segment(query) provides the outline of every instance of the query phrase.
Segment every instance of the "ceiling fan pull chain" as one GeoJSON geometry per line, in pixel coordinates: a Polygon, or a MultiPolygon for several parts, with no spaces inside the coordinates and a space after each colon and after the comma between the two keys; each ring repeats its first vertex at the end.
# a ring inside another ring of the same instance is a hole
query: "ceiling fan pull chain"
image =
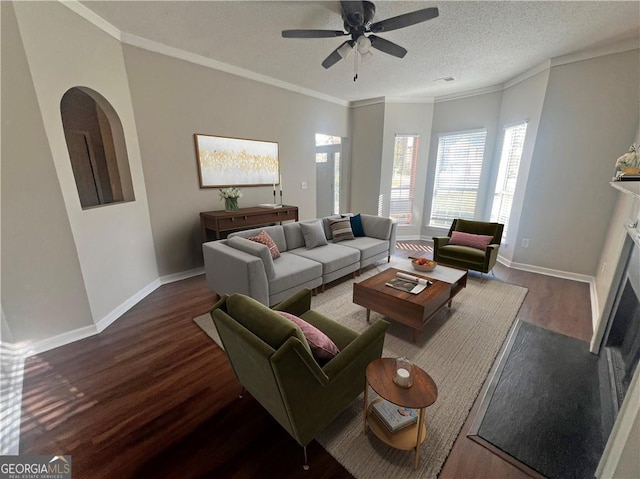
{"type": "Polygon", "coordinates": [[[354,49],[354,76],[353,80],[354,82],[357,80],[358,76],[358,52],[357,45],[354,49]]]}

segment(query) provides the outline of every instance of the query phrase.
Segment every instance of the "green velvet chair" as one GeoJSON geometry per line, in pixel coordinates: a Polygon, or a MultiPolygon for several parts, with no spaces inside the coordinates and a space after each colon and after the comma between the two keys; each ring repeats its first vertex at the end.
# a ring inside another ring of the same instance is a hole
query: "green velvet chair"
{"type": "Polygon", "coordinates": [[[455,219],[452,224],[447,237],[433,237],[434,249],[434,253],[433,258],[436,262],[456,267],[487,273],[492,270],[497,260],[498,253],[501,242],[504,225],[499,223],[484,222],[459,219],[455,219]],[[453,231],[458,231],[467,233],[494,236],[491,242],[484,251],[472,247],[448,244],[453,231]]]}
{"type": "Polygon", "coordinates": [[[358,333],[310,309],[312,291],[306,288],[273,307],[274,310],[285,311],[302,318],[329,336],[341,351],[323,367],[317,363],[300,328],[292,322],[250,297],[240,294],[223,297],[212,309],[211,314],[229,360],[240,383],[287,431],[304,449],[304,468],[308,470],[306,446],[364,390],[366,366],[382,354],[385,333],[389,325],[385,320],[378,320],[362,333],[358,333]]]}

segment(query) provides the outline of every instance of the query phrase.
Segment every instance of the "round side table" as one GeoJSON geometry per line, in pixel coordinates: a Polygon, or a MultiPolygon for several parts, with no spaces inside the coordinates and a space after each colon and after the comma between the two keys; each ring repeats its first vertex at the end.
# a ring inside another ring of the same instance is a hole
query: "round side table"
{"type": "Polygon", "coordinates": [[[420,446],[426,438],[426,427],[424,419],[425,409],[437,400],[437,386],[431,377],[423,370],[414,364],[412,368],[412,387],[404,388],[395,384],[393,380],[396,373],[396,365],[395,358],[379,358],[368,364],[366,371],[366,380],[364,394],[364,433],[367,434],[367,425],[381,441],[395,448],[405,450],[414,450],[414,471],[418,467],[420,446]],[[371,407],[381,398],[401,407],[419,409],[419,417],[416,423],[392,433],[377,416],[371,407]],[[380,397],[369,404],[368,397],[368,389],[369,385],[380,397]]]}

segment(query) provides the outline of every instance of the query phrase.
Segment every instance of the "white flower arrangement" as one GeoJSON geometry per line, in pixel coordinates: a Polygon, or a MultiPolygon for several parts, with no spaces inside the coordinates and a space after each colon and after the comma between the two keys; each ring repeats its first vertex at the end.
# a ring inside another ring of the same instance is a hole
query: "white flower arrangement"
{"type": "Polygon", "coordinates": [[[640,167],[640,158],[638,152],[638,145],[634,143],[629,149],[628,152],[618,158],[615,165],[617,169],[626,168],[631,168],[640,167]]]}
{"type": "Polygon", "coordinates": [[[228,187],[226,188],[221,188],[219,191],[220,198],[223,200],[228,199],[236,199],[242,197],[242,193],[239,188],[235,187],[228,187]]]}

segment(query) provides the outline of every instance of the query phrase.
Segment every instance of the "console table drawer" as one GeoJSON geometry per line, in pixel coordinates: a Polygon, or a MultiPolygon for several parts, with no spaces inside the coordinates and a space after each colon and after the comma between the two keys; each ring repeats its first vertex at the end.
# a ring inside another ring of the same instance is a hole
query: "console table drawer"
{"type": "Polygon", "coordinates": [[[204,242],[214,239],[221,239],[221,232],[227,232],[256,227],[273,223],[279,223],[283,221],[298,221],[298,208],[294,206],[284,206],[281,208],[262,208],[258,207],[244,208],[232,212],[222,211],[200,212],[202,234],[202,238],[204,242]]]}

